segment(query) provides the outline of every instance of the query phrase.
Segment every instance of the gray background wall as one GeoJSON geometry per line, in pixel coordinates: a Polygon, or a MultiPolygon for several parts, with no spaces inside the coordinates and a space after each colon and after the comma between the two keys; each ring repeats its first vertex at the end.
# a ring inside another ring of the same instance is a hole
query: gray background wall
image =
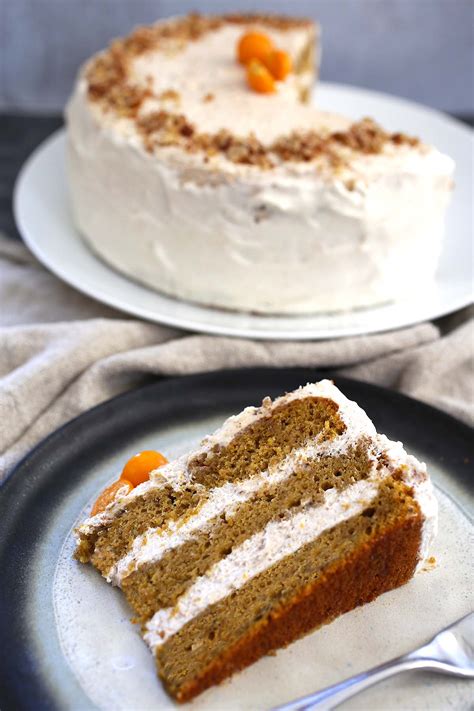
{"type": "Polygon", "coordinates": [[[473,24],[474,0],[266,0],[252,2],[245,0],[0,0],[0,111],[59,111],[67,97],[78,65],[91,54],[105,45],[112,37],[127,33],[135,24],[148,23],[158,18],[193,10],[204,12],[232,11],[237,9],[282,12],[307,15],[318,19],[323,27],[323,56],[322,79],[362,86],[403,96],[448,111],[458,113],[474,113],[473,81],[473,24]]]}

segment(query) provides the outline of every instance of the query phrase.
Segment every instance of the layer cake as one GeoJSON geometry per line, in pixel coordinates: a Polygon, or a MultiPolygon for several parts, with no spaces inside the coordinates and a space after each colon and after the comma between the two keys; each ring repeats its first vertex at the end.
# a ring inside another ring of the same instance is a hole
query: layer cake
{"type": "Polygon", "coordinates": [[[236,15],[213,17],[191,16],[169,20],[136,31],[91,59],[81,71],[66,111],[69,149],[69,179],[75,223],[91,248],[114,268],[138,281],[173,297],[227,309],[273,314],[326,312],[364,307],[423,292],[433,282],[441,247],[444,215],[452,185],[453,161],[436,149],[402,133],[387,132],[369,118],[354,122],[342,116],[320,112],[309,101],[319,57],[318,30],[309,20],[261,16],[236,15]],[[267,93],[254,92],[245,81],[245,70],[235,58],[242,34],[254,31],[262,33],[287,54],[293,69],[267,93]]]}
{"type": "Polygon", "coordinates": [[[92,563],[109,582],[121,588],[141,626],[143,636],[156,660],[157,670],[170,694],[179,701],[187,700],[264,655],[410,579],[426,557],[436,529],[437,504],[425,466],[404,451],[403,446],[379,435],[363,410],[347,398],[328,380],[300,388],[273,401],[266,397],[260,407],[250,407],[231,418],[190,453],[153,470],[146,481],[134,487],[124,478],[120,479],[108,504],[100,506],[77,530],[77,560],[92,563]]]}

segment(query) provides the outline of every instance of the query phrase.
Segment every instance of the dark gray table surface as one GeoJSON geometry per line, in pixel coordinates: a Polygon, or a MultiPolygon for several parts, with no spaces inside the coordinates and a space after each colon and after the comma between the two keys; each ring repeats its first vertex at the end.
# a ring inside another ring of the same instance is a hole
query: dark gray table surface
{"type": "MultiPolygon", "coordinates": [[[[12,203],[13,188],[18,173],[23,163],[36,146],[40,144],[45,138],[63,124],[62,116],[54,115],[45,116],[9,114],[0,114],[0,231],[10,237],[19,240],[20,236],[16,228],[13,216],[12,203]]],[[[463,116],[456,117],[474,127],[474,116],[463,116]]]]}
{"type": "Polygon", "coordinates": [[[14,238],[20,238],[14,222],[12,204],[13,189],[16,178],[21,167],[29,155],[45,138],[62,125],[63,121],[61,116],[30,116],[11,114],[0,114],[0,232],[14,238]]]}

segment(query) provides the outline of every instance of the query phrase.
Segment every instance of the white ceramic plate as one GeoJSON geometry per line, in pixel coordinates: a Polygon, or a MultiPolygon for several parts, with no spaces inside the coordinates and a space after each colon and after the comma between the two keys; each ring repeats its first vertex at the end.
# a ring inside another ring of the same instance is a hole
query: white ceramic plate
{"type": "MultiPolygon", "coordinates": [[[[71,215],[65,170],[65,132],[61,130],[51,136],[31,156],[20,173],[15,190],[14,202],[17,225],[26,243],[39,260],[56,275],[83,293],[120,310],[145,319],[195,331],[250,338],[295,340],[333,338],[396,329],[449,313],[468,304],[472,297],[472,133],[468,128],[440,113],[401,99],[356,88],[321,83],[317,91],[317,102],[321,108],[349,115],[355,119],[370,115],[388,128],[422,136],[425,141],[434,144],[456,160],[456,187],[448,213],[445,243],[437,279],[432,291],[420,295],[418,299],[348,313],[273,317],[229,312],[213,308],[199,306],[161,295],[124,277],[105,264],[86,247],[74,226],[71,215]]],[[[399,277],[403,288],[403,273],[399,277]]]]}

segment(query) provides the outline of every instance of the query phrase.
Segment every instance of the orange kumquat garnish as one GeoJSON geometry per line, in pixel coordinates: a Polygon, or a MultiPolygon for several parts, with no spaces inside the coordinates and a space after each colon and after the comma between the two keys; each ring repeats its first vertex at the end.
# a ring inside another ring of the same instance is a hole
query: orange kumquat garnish
{"type": "Polygon", "coordinates": [[[290,55],[283,50],[277,50],[270,51],[262,60],[265,66],[275,79],[281,81],[285,79],[292,70],[292,61],[290,55]]]}
{"type": "Polygon", "coordinates": [[[123,495],[128,494],[134,487],[131,482],[121,478],[102,491],[96,500],[91,511],[91,516],[94,516],[104,510],[115,498],[118,491],[123,488],[123,495]]]}
{"type": "Polygon", "coordinates": [[[253,31],[251,31],[244,34],[240,39],[237,50],[238,59],[240,63],[245,64],[253,59],[258,59],[263,60],[264,56],[268,55],[272,51],[273,47],[271,39],[264,33],[253,31]]]}
{"type": "Polygon", "coordinates": [[[275,82],[273,77],[263,64],[257,60],[252,60],[247,67],[247,80],[250,87],[255,91],[261,93],[271,93],[275,91],[275,82]]]}
{"type": "Polygon", "coordinates": [[[130,481],[133,486],[137,486],[145,481],[149,480],[149,474],[154,470],[167,463],[169,461],[160,452],[152,450],[146,450],[136,454],[128,460],[124,467],[120,478],[130,481]]]}

